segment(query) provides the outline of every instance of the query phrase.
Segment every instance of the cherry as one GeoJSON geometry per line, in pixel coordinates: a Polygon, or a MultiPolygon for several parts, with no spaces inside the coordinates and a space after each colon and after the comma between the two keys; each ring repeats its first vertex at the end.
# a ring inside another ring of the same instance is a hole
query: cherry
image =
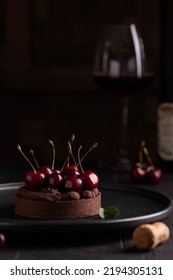
{"type": "Polygon", "coordinates": [[[138,163],[132,168],[131,173],[131,177],[134,182],[143,182],[145,180],[146,176],[146,170],[143,168],[141,163],[138,163]]]}
{"type": "Polygon", "coordinates": [[[47,179],[51,173],[52,175],[53,170],[48,166],[42,166],[37,170],[40,172],[44,174],[47,179]]]}
{"type": "Polygon", "coordinates": [[[82,147],[82,145],[79,147],[78,152],[78,160],[79,162],[77,166],[80,165],[81,170],[82,172],[81,179],[82,179],[84,183],[84,187],[87,189],[92,190],[95,188],[98,188],[99,184],[99,178],[96,173],[90,170],[88,170],[84,172],[83,167],[82,169],[82,165],[81,163],[83,160],[88,154],[92,149],[96,148],[98,144],[96,143],[94,143],[91,148],[87,151],[81,159],[80,158],[80,151],[82,147]]]}
{"type": "Polygon", "coordinates": [[[145,147],[144,145],[143,150],[147,158],[149,165],[146,170],[147,178],[149,178],[149,180],[153,183],[158,183],[162,180],[163,176],[162,170],[156,166],[154,166],[154,165],[151,158],[148,150],[146,146],[145,147]]]}
{"type": "Polygon", "coordinates": [[[84,172],[81,176],[82,180],[83,178],[84,184],[84,185],[87,189],[92,190],[95,188],[98,188],[99,184],[99,178],[96,173],[90,170],[88,170],[84,172]]]}
{"type": "Polygon", "coordinates": [[[75,135],[73,134],[72,133],[71,142],[68,141],[68,154],[66,159],[60,171],[60,174],[65,178],[67,178],[67,176],[75,176],[80,174],[79,170],[76,165],[76,163],[72,150],[72,144],[75,138],[75,135]],[[70,159],[70,155],[73,159],[74,163],[74,165],[69,165],[70,159]]]}
{"type": "Polygon", "coordinates": [[[0,234],[0,248],[2,248],[5,244],[5,237],[1,232],[0,234]]]}
{"type": "Polygon", "coordinates": [[[143,166],[143,148],[145,144],[144,145],[144,141],[141,141],[141,142],[139,150],[139,155],[138,153],[139,160],[132,168],[130,173],[132,181],[137,183],[144,182],[144,181],[146,177],[146,171],[144,167],[143,166]]]}
{"type": "Polygon", "coordinates": [[[163,177],[163,173],[162,173],[161,169],[156,166],[152,165],[153,166],[149,166],[146,171],[147,175],[147,176],[150,180],[151,182],[156,184],[160,182],[161,181],[163,177]]]}
{"type": "Polygon", "coordinates": [[[61,172],[62,176],[75,176],[80,175],[80,172],[77,166],[73,165],[69,165],[71,166],[66,167],[65,166],[61,172]]]}
{"type": "Polygon", "coordinates": [[[75,134],[72,134],[71,141],[70,143],[68,140],[68,152],[67,157],[61,169],[60,173],[64,170],[65,166],[68,167],[69,167],[70,157],[71,155],[74,161],[74,165],[76,166],[76,162],[72,152],[72,145],[75,138],[75,134]]]}
{"type": "Polygon", "coordinates": [[[45,174],[39,171],[37,173],[33,165],[32,164],[23,152],[20,145],[17,145],[17,148],[24,157],[28,162],[32,168],[33,170],[34,171],[30,171],[26,173],[25,178],[25,183],[27,188],[31,190],[35,190],[39,188],[45,183],[45,178],[46,180],[45,174]]]}
{"type": "Polygon", "coordinates": [[[57,169],[53,169],[52,171],[52,175],[54,173],[61,174],[61,171],[57,169]]]}
{"type": "Polygon", "coordinates": [[[49,175],[48,185],[53,187],[57,187],[62,185],[63,179],[62,174],[61,176],[60,171],[59,173],[57,169],[56,171],[53,171],[53,173],[49,175]]]}
{"type": "Polygon", "coordinates": [[[64,187],[66,191],[77,191],[81,190],[83,186],[83,182],[81,178],[77,176],[68,176],[69,177],[65,180],[64,184],[64,187]]]}
{"type": "Polygon", "coordinates": [[[66,160],[60,172],[64,177],[71,176],[76,176],[80,175],[80,172],[76,164],[76,161],[72,151],[72,144],[75,138],[75,136],[73,133],[71,140],[71,144],[69,141],[68,144],[68,155],[66,160]],[[69,165],[69,163],[70,155],[73,159],[74,163],[73,165],[69,165]],[[67,163],[67,166],[64,165],[67,163]]]}
{"type": "Polygon", "coordinates": [[[52,161],[52,167],[48,166],[42,166],[40,167],[38,163],[34,154],[33,150],[30,150],[30,154],[31,154],[37,167],[38,171],[44,174],[45,174],[46,178],[48,178],[50,174],[52,174],[53,173],[55,169],[54,170],[55,160],[55,148],[54,144],[52,140],[48,140],[48,142],[52,147],[53,154],[52,161]]]}
{"type": "Polygon", "coordinates": [[[60,175],[60,171],[58,169],[54,169],[55,161],[55,148],[54,144],[52,140],[48,140],[48,142],[52,147],[53,154],[52,159],[52,166],[43,166],[39,167],[35,157],[33,153],[33,151],[30,151],[34,159],[38,169],[38,171],[44,174],[45,174],[46,180],[48,184],[48,185],[52,186],[56,186],[60,185],[60,184],[62,180],[62,176],[60,175]]]}
{"type": "Polygon", "coordinates": [[[44,185],[46,177],[44,176],[46,175],[40,172],[36,172],[30,171],[26,173],[25,177],[25,181],[26,187],[30,190],[36,190],[42,186],[44,185]]]}

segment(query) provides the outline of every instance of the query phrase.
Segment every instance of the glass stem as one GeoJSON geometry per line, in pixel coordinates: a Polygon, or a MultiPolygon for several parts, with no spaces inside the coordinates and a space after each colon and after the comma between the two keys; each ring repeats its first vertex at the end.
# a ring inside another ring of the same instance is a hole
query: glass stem
{"type": "Polygon", "coordinates": [[[122,99],[123,99],[122,102],[123,102],[122,107],[123,105],[122,110],[122,140],[121,144],[122,142],[122,147],[124,147],[124,150],[127,150],[127,137],[128,123],[128,119],[129,103],[129,98],[126,94],[122,99]]]}
{"type": "Polygon", "coordinates": [[[129,166],[130,162],[129,162],[127,145],[128,141],[128,122],[129,104],[129,96],[127,95],[123,95],[121,96],[122,108],[122,112],[121,119],[120,117],[121,123],[120,139],[118,162],[119,160],[118,164],[120,168],[125,168],[129,166]]]}

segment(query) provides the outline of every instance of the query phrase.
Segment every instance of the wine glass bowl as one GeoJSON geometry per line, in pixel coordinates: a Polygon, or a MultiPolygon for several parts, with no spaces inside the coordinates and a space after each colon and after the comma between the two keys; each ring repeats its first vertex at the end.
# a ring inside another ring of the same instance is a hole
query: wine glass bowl
{"type": "Polygon", "coordinates": [[[142,38],[134,23],[129,25],[110,25],[105,27],[102,32],[100,37],[96,51],[94,62],[94,68],[93,75],[96,82],[102,87],[109,90],[128,92],[137,88],[145,86],[150,80],[153,76],[152,72],[147,71],[146,66],[146,60],[144,46],[142,38]]]}

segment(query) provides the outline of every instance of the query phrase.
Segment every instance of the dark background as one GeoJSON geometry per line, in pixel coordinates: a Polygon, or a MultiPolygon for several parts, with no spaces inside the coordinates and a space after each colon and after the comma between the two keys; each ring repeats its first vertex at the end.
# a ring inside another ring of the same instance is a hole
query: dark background
{"type": "Polygon", "coordinates": [[[129,115],[128,147],[131,158],[135,161],[137,157],[140,140],[145,139],[154,160],[157,160],[157,107],[161,90],[163,76],[168,66],[171,57],[173,46],[173,0],[126,0],[122,1],[110,0],[96,0],[92,1],[68,0],[61,1],[53,0],[0,0],[0,94],[1,98],[0,121],[0,163],[9,162],[24,163],[15,146],[20,143],[24,150],[34,149],[39,161],[47,165],[51,160],[51,149],[46,140],[51,139],[55,142],[57,161],[62,163],[65,158],[67,142],[72,133],[76,134],[75,152],[81,143],[86,151],[96,140],[99,144],[98,148],[88,156],[87,162],[96,163],[100,165],[114,165],[119,143],[119,115],[121,108],[121,99],[119,95],[102,90],[95,84],[92,75],[92,70],[94,54],[100,31],[105,24],[133,21],[137,24],[144,41],[146,54],[149,59],[148,63],[153,67],[155,78],[151,84],[146,88],[136,92],[130,96],[129,115]]]}

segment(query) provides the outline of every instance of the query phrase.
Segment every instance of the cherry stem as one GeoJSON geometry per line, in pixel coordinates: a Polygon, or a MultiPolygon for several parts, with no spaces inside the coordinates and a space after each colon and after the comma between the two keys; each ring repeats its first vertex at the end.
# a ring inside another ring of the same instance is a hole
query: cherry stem
{"type": "Polygon", "coordinates": [[[52,169],[54,169],[55,161],[55,149],[54,142],[52,140],[48,140],[49,144],[53,145],[52,146],[53,153],[52,164],[52,169]]]}
{"type": "Polygon", "coordinates": [[[37,169],[39,169],[39,165],[34,154],[33,150],[30,150],[29,152],[32,156],[37,167],[37,169]]]}
{"type": "Polygon", "coordinates": [[[94,143],[90,149],[86,152],[77,165],[77,168],[78,166],[84,159],[92,150],[98,146],[98,143],[94,143]]]}
{"type": "Polygon", "coordinates": [[[145,141],[143,139],[141,142],[141,149],[143,149],[146,145],[145,141]]]}
{"type": "Polygon", "coordinates": [[[139,163],[142,164],[143,160],[142,150],[140,146],[139,155],[139,163]]]}
{"type": "MultiPolygon", "coordinates": [[[[71,140],[71,144],[70,143],[69,141],[68,144],[68,154],[66,159],[60,171],[60,174],[66,165],[66,163],[68,168],[69,166],[69,161],[71,153],[72,147],[71,146],[72,142],[73,144],[74,139],[74,135],[73,133],[71,140]]],[[[74,161],[75,163],[75,158],[74,161]]]]}
{"type": "Polygon", "coordinates": [[[76,167],[76,161],[72,151],[72,147],[70,142],[68,142],[68,146],[69,152],[72,158],[73,158],[74,164],[76,167]]]}
{"type": "Polygon", "coordinates": [[[151,157],[147,148],[148,147],[143,147],[143,150],[146,156],[149,163],[149,165],[153,166],[153,163],[151,157]]]}
{"type": "Polygon", "coordinates": [[[68,150],[67,163],[67,167],[69,167],[69,164],[71,152],[72,148],[71,150],[72,146],[72,145],[75,139],[75,134],[73,133],[71,137],[71,141],[69,142],[68,140],[68,150]],[[70,142],[70,147],[69,145],[70,142]]]}
{"type": "Polygon", "coordinates": [[[34,172],[35,174],[36,172],[36,171],[34,167],[30,161],[23,152],[20,145],[17,145],[17,148],[20,152],[30,165],[32,168],[34,172]]]}
{"type": "Polygon", "coordinates": [[[71,146],[73,143],[75,138],[75,134],[73,133],[71,137],[71,146]]]}
{"type": "Polygon", "coordinates": [[[139,161],[142,165],[143,161],[143,149],[145,146],[145,141],[142,140],[141,143],[139,151],[139,161]]]}
{"type": "Polygon", "coordinates": [[[65,166],[68,160],[68,159],[67,157],[60,171],[60,173],[61,173],[65,166]]]}
{"type": "Polygon", "coordinates": [[[80,165],[80,168],[81,170],[83,174],[84,172],[81,162],[80,155],[80,151],[82,147],[82,145],[81,145],[78,150],[78,161],[79,161],[78,165],[80,165]]]}

